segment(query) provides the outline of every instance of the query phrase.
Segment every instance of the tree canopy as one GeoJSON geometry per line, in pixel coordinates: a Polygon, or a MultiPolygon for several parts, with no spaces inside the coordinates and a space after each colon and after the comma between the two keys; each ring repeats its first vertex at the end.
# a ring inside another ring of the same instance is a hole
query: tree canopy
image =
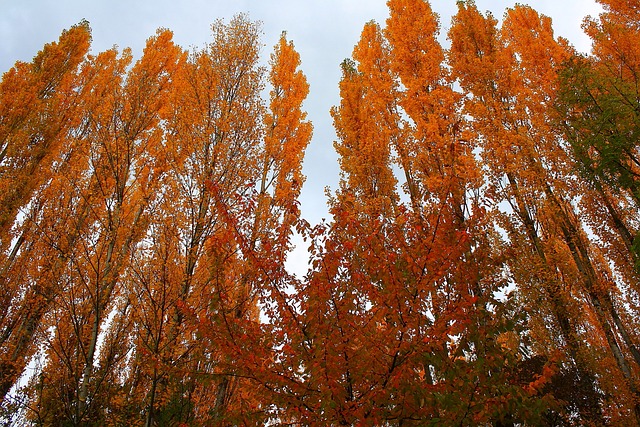
{"type": "Polygon", "coordinates": [[[210,43],[190,52],[174,43],[171,31],[160,28],[137,59],[128,49],[89,53],[92,32],[86,21],[67,29],[28,63],[18,62],[1,77],[0,94],[0,421],[7,425],[101,425],[516,426],[640,425],[640,146],[639,142],[640,6],[632,2],[601,0],[605,12],[583,23],[593,43],[591,54],[580,54],[565,40],[554,36],[550,19],[524,4],[508,9],[501,23],[470,0],[461,0],[447,32],[449,47],[440,45],[441,22],[427,0],[388,0],[388,21],[366,23],[351,56],[341,64],[340,103],[331,109],[340,169],[339,188],[327,192],[331,220],[309,225],[298,204],[305,179],[301,167],[313,130],[303,105],[310,90],[299,53],[283,32],[266,65],[261,62],[260,26],[243,15],[213,23],[210,43]],[[308,244],[309,268],[303,278],[285,269],[296,232],[308,244]]]}

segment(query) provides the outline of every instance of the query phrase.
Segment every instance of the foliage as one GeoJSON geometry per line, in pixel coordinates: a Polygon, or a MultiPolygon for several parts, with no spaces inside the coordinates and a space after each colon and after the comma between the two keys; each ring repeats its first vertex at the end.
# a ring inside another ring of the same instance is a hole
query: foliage
{"type": "Polygon", "coordinates": [[[448,33],[450,49],[440,46],[438,17],[425,0],[388,0],[390,15],[385,25],[367,22],[351,57],[343,61],[339,104],[332,109],[341,176],[338,189],[328,193],[331,222],[312,225],[302,218],[298,201],[305,179],[301,167],[313,128],[303,107],[309,89],[298,52],[283,32],[266,67],[260,64],[260,27],[242,15],[212,24],[211,42],[189,53],[173,42],[170,30],[159,29],[136,60],[127,49],[88,54],[92,35],[85,21],[65,31],[28,63],[19,62],[4,74],[0,86],[0,379],[2,423],[20,425],[220,425],[399,426],[640,425],[640,299],[638,106],[638,7],[630,2],[603,0],[605,13],[584,23],[594,47],[591,56],[578,55],[565,40],[554,38],[550,19],[521,4],[506,11],[503,22],[479,11],[472,0],[460,1],[448,33]],[[304,277],[293,276],[284,268],[296,232],[309,244],[310,268],[304,277]]]}

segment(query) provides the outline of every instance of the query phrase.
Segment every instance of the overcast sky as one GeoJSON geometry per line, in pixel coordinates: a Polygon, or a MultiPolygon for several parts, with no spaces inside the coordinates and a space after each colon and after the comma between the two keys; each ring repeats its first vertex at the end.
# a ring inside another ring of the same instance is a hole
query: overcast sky
{"type": "MultiPolygon", "coordinates": [[[[385,0],[149,0],[99,0],[0,0],[0,73],[5,73],[17,60],[30,61],[45,43],[56,40],[62,30],[86,18],[90,22],[93,36],[92,52],[96,53],[116,45],[121,48],[130,47],[137,58],[140,54],[147,38],[154,34],[157,28],[164,27],[173,31],[175,42],[186,48],[202,46],[209,41],[210,24],[218,18],[228,19],[238,13],[247,13],[250,19],[262,22],[264,48],[262,57],[266,61],[281,32],[285,30],[301,55],[302,68],[310,83],[310,93],[305,106],[314,125],[314,137],[306,155],[304,171],[307,177],[301,200],[303,216],[313,224],[326,216],[325,186],[337,187],[338,167],[332,144],[335,138],[329,113],[330,107],[338,103],[339,64],[344,58],[349,57],[365,23],[371,20],[384,24],[388,14],[385,0]]],[[[566,37],[575,47],[584,52],[589,51],[589,40],[582,32],[580,25],[585,15],[597,15],[601,9],[594,0],[519,0],[553,19],[556,35],[566,37]]],[[[445,35],[456,8],[456,0],[432,0],[432,8],[440,15],[442,31],[445,35]]],[[[505,9],[513,5],[515,1],[495,0],[475,0],[481,11],[489,10],[498,18],[502,17],[505,9]]]]}

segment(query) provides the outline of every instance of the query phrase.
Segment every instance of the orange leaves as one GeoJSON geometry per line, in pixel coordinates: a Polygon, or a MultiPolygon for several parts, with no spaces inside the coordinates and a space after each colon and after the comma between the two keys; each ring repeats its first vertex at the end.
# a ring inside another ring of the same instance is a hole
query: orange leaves
{"type": "Polygon", "coordinates": [[[542,392],[545,387],[551,382],[553,376],[558,373],[558,369],[556,365],[552,363],[548,362],[544,364],[541,374],[536,374],[533,380],[526,385],[525,389],[529,394],[533,396],[542,392]]]}
{"type": "Polygon", "coordinates": [[[497,31],[496,26],[497,20],[489,14],[483,17],[473,2],[458,2],[458,11],[452,21],[452,25],[448,32],[451,43],[451,47],[448,53],[448,59],[454,67],[453,72],[456,77],[462,79],[464,85],[482,82],[494,78],[495,69],[494,65],[495,57],[499,52],[496,36],[497,31]]]}
{"type": "MultiPolygon", "coordinates": [[[[306,114],[302,109],[302,104],[309,91],[309,86],[303,73],[299,70],[300,58],[293,45],[283,34],[274,49],[270,64],[269,80],[271,84],[269,111],[264,116],[265,133],[264,140],[264,170],[261,185],[261,192],[267,191],[273,182],[273,204],[286,212],[296,210],[295,203],[301,190],[304,179],[301,172],[304,152],[311,139],[313,127],[306,119],[306,114]]],[[[293,217],[286,220],[291,222],[293,217]]]]}
{"type": "MultiPolygon", "coordinates": [[[[62,172],[69,169],[74,159],[71,155],[74,144],[68,144],[70,135],[81,122],[82,116],[79,106],[82,102],[79,69],[88,49],[90,37],[89,28],[84,22],[62,33],[58,42],[46,45],[31,64],[18,64],[4,76],[0,88],[0,285],[0,295],[0,329],[2,333],[0,356],[0,394],[4,397],[22,372],[34,350],[32,344],[37,328],[51,301],[60,291],[54,271],[60,272],[59,253],[66,253],[67,248],[61,238],[56,248],[47,231],[65,223],[67,218],[55,209],[57,201],[64,206],[67,200],[59,200],[63,185],[62,172]]],[[[68,234],[74,234],[73,229],[69,229],[68,234]]]]}
{"type": "Polygon", "coordinates": [[[331,111],[340,141],[334,144],[339,155],[343,176],[341,197],[347,197],[347,193],[351,192],[358,198],[363,197],[355,203],[364,202],[356,210],[373,217],[390,213],[397,200],[396,187],[397,181],[391,169],[391,158],[392,142],[397,129],[399,119],[395,107],[395,83],[389,67],[389,51],[380,29],[376,24],[370,23],[365,26],[360,43],[354,48],[354,59],[360,62],[356,64],[348,60],[342,63],[343,74],[340,84],[341,103],[331,111]]]}
{"type": "MultiPolygon", "coordinates": [[[[557,104],[561,68],[574,53],[565,40],[554,40],[550,20],[528,7],[520,6],[508,10],[501,28],[489,28],[497,23],[490,17],[482,17],[473,4],[461,4],[450,35],[452,42],[452,73],[459,79],[464,90],[471,94],[465,101],[465,109],[474,121],[474,128],[480,136],[480,155],[487,174],[488,191],[496,205],[505,200],[510,206],[512,214],[504,217],[503,226],[509,234],[510,246],[524,248],[507,259],[514,276],[526,298],[535,299],[537,294],[550,301],[550,312],[556,323],[555,330],[547,323],[532,319],[532,329],[539,329],[541,322],[551,336],[561,335],[567,347],[563,350],[574,360],[582,378],[591,377],[593,368],[584,364],[586,348],[578,338],[578,324],[594,322],[590,313],[575,317],[580,311],[593,310],[596,319],[594,327],[607,337],[609,356],[617,358],[620,371],[629,372],[613,335],[611,319],[604,315],[601,306],[606,293],[616,293],[603,283],[603,278],[609,276],[609,267],[599,261],[598,250],[580,224],[574,203],[588,194],[593,188],[575,177],[576,166],[569,148],[557,126],[555,108],[557,104]],[[471,64],[487,63],[482,75],[471,64]],[[474,32],[470,23],[480,23],[481,32],[474,32]],[[580,298],[586,298],[589,304],[585,307],[580,298]],[[596,289],[605,292],[598,295],[596,289]]],[[[586,417],[601,410],[598,405],[579,403],[579,411],[586,417]]],[[[590,384],[585,384],[585,393],[593,398],[595,391],[590,384]]],[[[626,326],[619,324],[619,339],[624,340],[626,326]]]]}
{"type": "MultiPolygon", "coordinates": [[[[452,47],[447,51],[438,42],[439,21],[425,0],[390,0],[386,27],[367,22],[351,58],[343,61],[339,105],[332,109],[341,171],[340,187],[330,199],[332,221],[313,228],[300,217],[298,198],[303,186],[302,161],[313,130],[303,106],[310,89],[293,43],[281,35],[266,70],[259,62],[259,26],[242,16],[213,23],[211,43],[189,54],[173,43],[170,30],[158,30],[136,62],[128,50],[87,55],[89,31],[85,23],[68,31],[30,64],[16,64],[0,85],[0,385],[6,394],[36,350],[45,357],[38,376],[25,388],[26,399],[41,423],[180,425],[253,425],[283,423],[312,425],[545,424],[561,417],[600,421],[637,411],[637,321],[632,266],[619,275],[609,264],[629,261],[611,241],[619,233],[632,251],[637,214],[618,212],[634,205],[633,193],[624,200],[608,188],[595,192],[574,173],[575,162],[554,120],[560,68],[574,53],[565,41],[554,39],[550,20],[524,5],[508,9],[503,23],[479,12],[472,1],[460,1],[449,35],[452,47]],[[311,269],[304,278],[295,278],[284,269],[294,227],[310,244],[311,269]],[[582,222],[602,238],[596,243],[582,222]]],[[[633,23],[636,7],[606,0],[607,13],[586,26],[596,43],[595,57],[583,63],[620,72],[616,78],[633,88],[637,49],[633,23]]]]}
{"type": "Polygon", "coordinates": [[[409,89],[409,98],[413,98],[414,94],[426,90],[442,76],[441,64],[444,58],[443,50],[435,39],[439,29],[438,21],[428,2],[411,0],[390,0],[388,4],[391,16],[387,21],[385,34],[393,50],[393,69],[401,78],[402,83],[409,89]]]}
{"type": "Polygon", "coordinates": [[[77,76],[78,68],[89,47],[90,33],[87,25],[82,23],[63,33],[57,43],[48,44],[34,59],[32,64],[19,63],[3,77],[0,87],[0,162],[2,162],[0,180],[0,247],[5,250],[11,239],[6,235],[14,221],[18,210],[26,204],[38,185],[50,177],[48,170],[57,159],[67,132],[79,123],[80,117],[74,106],[78,103],[77,91],[79,82],[77,76]]]}
{"type": "Polygon", "coordinates": [[[585,21],[583,28],[593,41],[593,51],[594,59],[610,62],[613,66],[600,68],[601,72],[612,77],[618,77],[631,82],[637,79],[635,72],[640,66],[640,32],[636,29],[640,11],[635,1],[626,2],[617,0],[602,0],[605,11],[597,20],[591,17],[585,21]]]}

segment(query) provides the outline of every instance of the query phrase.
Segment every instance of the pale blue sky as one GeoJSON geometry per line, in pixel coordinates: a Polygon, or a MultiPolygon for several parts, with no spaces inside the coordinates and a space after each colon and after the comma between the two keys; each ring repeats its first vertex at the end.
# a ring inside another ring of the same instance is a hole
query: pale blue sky
{"type": "MultiPolygon", "coordinates": [[[[227,19],[240,12],[247,13],[250,19],[262,21],[264,36],[263,59],[266,61],[281,32],[285,29],[301,55],[302,67],[310,83],[310,94],[305,106],[314,125],[314,137],[306,155],[304,171],[307,178],[301,199],[303,214],[312,224],[327,216],[324,186],[336,188],[338,179],[338,163],[332,144],[335,137],[329,112],[330,107],[338,103],[339,64],[344,58],[349,57],[364,24],[372,19],[384,24],[388,12],[385,0],[182,0],[156,0],[152,1],[130,0],[93,1],[51,0],[0,0],[0,74],[9,69],[16,60],[29,61],[45,43],[57,39],[62,30],[86,18],[91,23],[93,37],[92,52],[99,52],[114,45],[132,48],[134,55],[139,55],[146,40],[159,27],[170,28],[174,33],[175,41],[184,47],[201,46],[209,41],[210,24],[219,17],[227,19]]],[[[520,0],[552,18],[556,35],[566,37],[580,51],[589,51],[589,41],[579,28],[585,15],[595,15],[601,10],[594,0],[520,0]]],[[[445,35],[456,7],[456,0],[433,0],[432,7],[441,17],[442,31],[445,35]]],[[[515,1],[497,0],[475,0],[480,10],[489,10],[499,19],[506,8],[514,5],[515,1]]],[[[292,263],[303,266],[307,255],[301,252],[293,256],[292,263]]]]}

